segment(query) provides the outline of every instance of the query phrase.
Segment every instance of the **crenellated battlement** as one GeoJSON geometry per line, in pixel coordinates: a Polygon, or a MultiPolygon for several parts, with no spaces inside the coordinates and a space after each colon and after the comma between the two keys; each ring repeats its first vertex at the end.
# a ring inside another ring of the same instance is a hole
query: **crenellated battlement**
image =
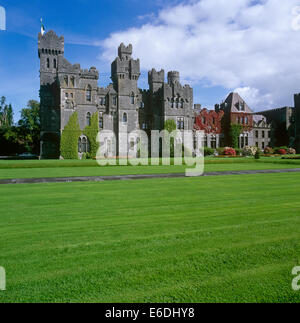
{"type": "Polygon", "coordinates": [[[40,32],[38,35],[38,46],[39,58],[41,54],[48,54],[53,55],[64,54],[64,37],[62,36],[59,37],[54,31],[50,30],[50,31],[43,35],[40,32]]]}
{"type": "Polygon", "coordinates": [[[99,73],[96,68],[97,67],[91,67],[89,70],[87,69],[82,70],[81,75],[82,78],[89,79],[97,79],[98,81],[99,77],[99,73]]]}
{"type": "Polygon", "coordinates": [[[177,71],[169,71],[168,74],[168,84],[171,84],[180,83],[180,73],[177,71]]]}
{"type": "Polygon", "coordinates": [[[133,50],[132,44],[130,44],[127,46],[124,45],[124,43],[121,43],[118,49],[118,55],[121,60],[124,59],[130,59],[132,54],[133,50]]]}
{"type": "Polygon", "coordinates": [[[161,71],[157,71],[154,69],[152,69],[152,70],[148,72],[148,80],[149,84],[154,82],[155,83],[164,83],[165,79],[165,71],[162,69],[161,71]]]}

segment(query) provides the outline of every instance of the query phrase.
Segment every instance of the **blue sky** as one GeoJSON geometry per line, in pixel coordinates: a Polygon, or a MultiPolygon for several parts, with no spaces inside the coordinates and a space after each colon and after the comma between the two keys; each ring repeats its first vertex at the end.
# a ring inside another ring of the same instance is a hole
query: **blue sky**
{"type": "Polygon", "coordinates": [[[79,63],[85,68],[96,66],[100,73],[99,86],[107,85],[110,81],[110,63],[117,54],[117,47],[120,42],[133,43],[135,58],[140,58],[143,71],[140,81],[140,87],[147,87],[147,70],[153,67],[167,70],[176,69],[181,72],[183,83],[190,83],[194,88],[194,101],[210,108],[221,101],[231,90],[237,90],[255,110],[292,104],[292,94],[300,91],[300,73],[296,73],[295,66],[300,66],[299,55],[299,33],[291,29],[290,22],[293,18],[292,8],[297,4],[294,0],[281,1],[277,0],[252,1],[248,0],[227,1],[223,0],[182,1],[150,0],[92,0],[42,1],[0,0],[0,5],[6,9],[7,21],[6,31],[0,31],[0,95],[4,95],[13,104],[16,122],[19,117],[19,111],[31,99],[38,99],[39,85],[39,61],[37,53],[37,35],[40,30],[40,18],[42,17],[47,31],[51,29],[65,37],[65,57],[72,63],[79,63]],[[286,52],[277,48],[279,44],[285,48],[286,52]]]}

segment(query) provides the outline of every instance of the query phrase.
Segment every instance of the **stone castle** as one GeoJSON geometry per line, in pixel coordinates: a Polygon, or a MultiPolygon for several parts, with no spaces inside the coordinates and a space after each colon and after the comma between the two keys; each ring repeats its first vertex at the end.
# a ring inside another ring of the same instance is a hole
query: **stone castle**
{"type": "MultiPolygon", "coordinates": [[[[59,145],[61,133],[73,112],[77,111],[81,129],[88,125],[91,117],[95,112],[99,113],[99,129],[110,130],[117,134],[125,123],[129,132],[136,130],[162,130],[166,120],[172,119],[176,122],[178,129],[193,130],[194,124],[193,89],[188,85],[181,86],[179,72],[173,70],[167,74],[167,83],[165,83],[165,74],[164,70],[159,71],[151,70],[148,75],[149,83],[149,90],[139,89],[138,82],[140,75],[140,60],[132,58],[132,45],[126,46],[122,43],[118,49],[118,56],[111,65],[111,77],[112,83],[105,88],[98,88],[99,73],[96,68],[92,67],[88,70],[82,69],[78,63],[73,65],[64,58],[64,38],[56,35],[52,30],[42,36],[41,32],[38,37],[38,50],[40,61],[40,74],[41,122],[41,158],[56,158],[60,156],[59,145]]],[[[87,143],[88,139],[81,135],[79,139],[79,153],[87,152],[88,147],[87,143]]]]}
{"type": "MultiPolygon", "coordinates": [[[[276,112],[270,112],[254,113],[242,98],[236,93],[230,93],[224,102],[215,106],[215,111],[210,111],[193,102],[193,89],[188,85],[181,85],[179,72],[171,71],[167,73],[167,83],[164,70],[158,71],[152,69],[148,74],[149,90],[143,90],[138,87],[138,82],[140,75],[140,60],[132,58],[133,50],[132,45],[126,46],[122,43],[118,49],[118,55],[111,65],[111,77],[112,83],[105,88],[98,88],[99,73],[95,67],[88,69],[82,69],[80,64],[71,64],[64,56],[64,36],[58,37],[55,32],[51,31],[43,35],[39,32],[38,39],[38,52],[40,60],[41,136],[41,158],[60,158],[60,140],[62,132],[72,114],[77,110],[79,125],[82,130],[89,124],[94,113],[99,113],[99,130],[112,130],[117,135],[121,130],[123,124],[129,132],[136,130],[162,130],[166,121],[170,119],[174,120],[178,130],[205,130],[205,146],[215,148],[226,145],[228,141],[226,134],[223,130],[225,124],[237,123],[243,125],[243,131],[240,137],[239,147],[255,145],[262,149],[276,141],[271,125],[276,126],[276,112]]],[[[295,132],[286,141],[294,140],[296,147],[299,142],[300,126],[299,128],[300,95],[295,95],[296,108],[290,108],[285,127],[292,128],[290,123],[294,123],[295,132]]],[[[78,149],[79,157],[89,150],[88,138],[83,135],[78,138],[78,149]]]]}

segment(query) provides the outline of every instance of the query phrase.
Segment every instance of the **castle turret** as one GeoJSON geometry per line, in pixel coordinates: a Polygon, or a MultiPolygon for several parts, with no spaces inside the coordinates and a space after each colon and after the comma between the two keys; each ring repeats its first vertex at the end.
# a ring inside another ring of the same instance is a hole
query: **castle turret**
{"type": "Polygon", "coordinates": [[[61,62],[64,52],[64,36],[58,37],[55,32],[51,31],[43,35],[39,32],[38,39],[38,53],[40,60],[41,84],[52,84],[56,77],[58,69],[59,63],[61,62]]]}
{"type": "Polygon", "coordinates": [[[137,82],[140,76],[140,63],[139,59],[135,60],[131,58],[132,52],[132,45],[126,46],[122,43],[118,49],[118,56],[112,64],[111,69],[111,77],[116,91],[120,92],[122,93],[124,89],[125,94],[128,90],[128,84],[130,89],[137,93],[137,82]]]}
{"type": "Polygon", "coordinates": [[[121,43],[118,49],[118,55],[121,60],[123,59],[128,60],[132,59],[131,58],[132,52],[132,46],[130,43],[129,46],[126,46],[122,43],[121,43]]]}
{"type": "Polygon", "coordinates": [[[180,75],[178,71],[172,71],[168,72],[168,84],[170,85],[175,84],[180,82],[180,75]]]}

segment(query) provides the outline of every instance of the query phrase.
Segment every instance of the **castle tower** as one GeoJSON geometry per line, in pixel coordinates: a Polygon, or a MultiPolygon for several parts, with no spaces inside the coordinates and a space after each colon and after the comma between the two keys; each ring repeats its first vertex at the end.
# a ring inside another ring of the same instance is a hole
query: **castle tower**
{"type": "Polygon", "coordinates": [[[61,122],[60,105],[60,87],[58,79],[58,71],[59,67],[62,63],[64,51],[64,37],[59,37],[52,31],[50,31],[43,35],[39,32],[38,39],[38,53],[40,60],[40,107],[41,129],[41,158],[59,158],[60,126],[61,122]]]}
{"type": "Polygon", "coordinates": [[[139,128],[139,107],[141,103],[142,97],[141,93],[138,87],[138,80],[140,76],[140,63],[139,59],[135,60],[132,57],[132,45],[126,46],[122,43],[118,49],[118,56],[112,64],[111,69],[111,79],[112,79],[114,88],[118,95],[118,102],[119,132],[125,131],[130,132],[139,128]]]}
{"type": "Polygon", "coordinates": [[[62,59],[64,52],[64,36],[58,37],[53,31],[49,31],[49,32],[43,35],[39,32],[38,39],[38,53],[40,60],[41,85],[51,84],[56,80],[58,70],[58,66],[62,59]]]}
{"type": "Polygon", "coordinates": [[[156,92],[163,87],[165,78],[165,72],[162,68],[162,70],[158,72],[154,69],[152,69],[152,70],[148,72],[148,82],[150,90],[152,93],[156,92]]]}

